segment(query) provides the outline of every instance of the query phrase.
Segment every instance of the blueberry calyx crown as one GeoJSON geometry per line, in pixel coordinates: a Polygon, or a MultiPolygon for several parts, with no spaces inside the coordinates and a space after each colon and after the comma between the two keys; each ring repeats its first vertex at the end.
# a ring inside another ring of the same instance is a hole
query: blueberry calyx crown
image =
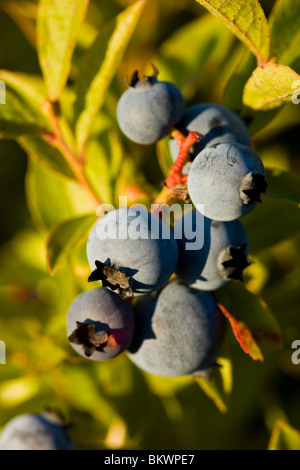
{"type": "Polygon", "coordinates": [[[71,343],[79,345],[82,345],[82,347],[86,356],[89,357],[96,351],[102,351],[106,348],[112,348],[117,346],[117,343],[113,334],[112,334],[107,330],[103,329],[103,327],[96,327],[95,322],[86,322],[82,323],[77,321],[76,324],[77,327],[71,334],[68,338],[71,343]]]}
{"type": "Polygon", "coordinates": [[[261,193],[265,193],[267,188],[267,184],[265,176],[262,174],[253,174],[249,173],[244,179],[241,186],[240,190],[240,194],[241,202],[246,205],[257,203],[262,203],[260,196],[261,196],[261,193]]]}
{"type": "Polygon", "coordinates": [[[220,262],[224,269],[223,272],[224,277],[229,280],[238,280],[243,281],[243,270],[253,263],[252,262],[245,253],[247,247],[246,243],[238,247],[231,247],[226,250],[225,258],[227,258],[220,262]]]}
{"type": "Polygon", "coordinates": [[[90,275],[88,278],[88,282],[101,281],[104,288],[107,287],[119,294],[121,298],[133,297],[133,291],[130,284],[130,277],[118,269],[113,265],[108,266],[98,260],[95,261],[96,268],[90,275]]]}
{"type": "Polygon", "coordinates": [[[139,78],[139,74],[138,70],[135,70],[132,75],[130,79],[126,79],[126,82],[129,87],[134,88],[140,84],[140,83],[144,84],[149,83],[154,83],[157,81],[157,77],[159,73],[159,71],[157,67],[153,64],[152,63],[153,73],[153,74],[149,76],[145,75],[141,78],[139,78]]]}

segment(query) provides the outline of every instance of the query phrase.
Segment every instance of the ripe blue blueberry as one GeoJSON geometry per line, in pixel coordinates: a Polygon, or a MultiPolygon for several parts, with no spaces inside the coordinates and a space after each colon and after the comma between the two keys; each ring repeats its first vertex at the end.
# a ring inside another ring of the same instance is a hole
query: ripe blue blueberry
{"type": "Polygon", "coordinates": [[[185,215],[182,219],[178,221],[174,229],[175,233],[179,228],[182,234],[182,238],[178,238],[179,254],[179,260],[176,272],[180,279],[193,288],[208,291],[215,290],[232,280],[242,280],[243,271],[250,263],[247,258],[248,250],[248,238],[245,230],[241,223],[237,220],[226,222],[215,221],[205,217],[197,211],[193,210],[185,215]],[[198,249],[191,249],[193,245],[189,235],[191,231],[199,237],[200,227],[203,227],[203,246],[198,249]]]}
{"type": "Polygon", "coordinates": [[[76,352],[84,357],[99,361],[110,359],[118,355],[129,347],[133,337],[134,327],[134,318],[133,311],[130,305],[117,294],[108,290],[99,287],[82,293],[74,300],[69,309],[67,317],[67,332],[69,341],[76,352]]]}
{"type": "Polygon", "coordinates": [[[0,437],[0,450],[75,450],[75,447],[67,432],[67,427],[58,416],[52,413],[46,412],[41,414],[26,414],[20,415],[10,421],[4,428],[0,437]]]}
{"type": "Polygon", "coordinates": [[[202,292],[189,288],[177,278],[167,284],[156,297],[148,296],[137,300],[134,306],[136,324],[135,335],[128,354],[130,359],[140,368],[149,373],[160,376],[178,376],[197,373],[201,370],[209,368],[214,364],[216,350],[220,345],[223,329],[223,319],[213,295],[208,292],[202,292]]]}
{"type": "Polygon", "coordinates": [[[178,261],[178,249],[177,244],[169,227],[155,215],[141,208],[133,206],[129,208],[125,208],[110,212],[96,222],[90,233],[87,245],[87,255],[90,266],[93,271],[89,279],[90,281],[101,280],[103,286],[111,288],[124,296],[147,294],[162,287],[169,279],[174,272],[178,261]]]}
{"type": "MultiPolygon", "coordinates": [[[[250,137],[246,126],[240,117],[234,112],[220,105],[209,103],[204,103],[192,107],[186,111],[181,120],[176,126],[185,136],[190,131],[196,131],[201,133],[204,137],[190,149],[190,159],[193,160],[198,154],[202,150],[207,147],[210,147],[219,143],[234,142],[240,143],[244,145],[251,146],[250,137]]],[[[171,139],[169,144],[172,157],[174,161],[178,154],[178,147],[175,140],[171,139]]]]}
{"type": "Polygon", "coordinates": [[[204,204],[204,215],[214,220],[225,221],[230,221],[238,218],[248,213],[261,201],[260,197],[262,193],[266,191],[265,169],[261,160],[257,153],[249,147],[236,143],[224,143],[206,148],[200,152],[193,162],[189,171],[187,184],[190,197],[194,205],[199,204],[204,204]]]}
{"type": "Polygon", "coordinates": [[[119,125],[124,134],[131,140],[137,143],[147,145],[155,143],[167,134],[170,128],[180,120],[185,110],[185,104],[184,99],[178,87],[171,83],[157,80],[158,69],[154,68],[154,72],[152,76],[145,76],[139,80],[138,72],[135,72],[129,84],[129,88],[124,92],[119,101],[117,109],[117,117],[119,125]]]}

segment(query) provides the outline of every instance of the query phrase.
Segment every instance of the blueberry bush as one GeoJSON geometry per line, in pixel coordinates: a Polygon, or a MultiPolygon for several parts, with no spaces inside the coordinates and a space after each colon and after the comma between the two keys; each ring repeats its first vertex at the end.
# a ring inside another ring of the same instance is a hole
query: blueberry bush
{"type": "Polygon", "coordinates": [[[300,299],[300,173],[298,135],[300,112],[300,5],[291,0],[110,0],[0,0],[0,154],[1,158],[0,309],[0,341],[6,348],[0,362],[0,448],[19,447],[28,441],[28,448],[135,449],[300,449],[299,363],[300,331],[299,309],[300,299]],[[159,236],[151,240],[98,239],[96,233],[114,213],[121,215],[117,225],[127,227],[122,199],[126,195],[128,204],[145,204],[141,224],[157,221],[159,236]],[[162,239],[159,206],[176,202],[183,209],[191,201],[197,208],[171,223],[174,232],[194,216],[204,223],[204,245],[196,253],[185,251],[183,240],[162,239]],[[72,426],[67,430],[54,410],[58,410],[72,426]],[[108,204],[118,209],[105,215],[108,204]]]}

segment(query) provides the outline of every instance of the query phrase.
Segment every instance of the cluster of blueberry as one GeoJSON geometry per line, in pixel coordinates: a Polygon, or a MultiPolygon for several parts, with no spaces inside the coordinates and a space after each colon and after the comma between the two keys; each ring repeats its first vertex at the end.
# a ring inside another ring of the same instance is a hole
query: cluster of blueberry
{"type": "Polygon", "coordinates": [[[249,265],[247,235],[238,218],[253,209],[266,189],[265,171],[259,156],[253,151],[246,126],[236,113],[218,105],[202,104],[185,111],[185,102],[179,89],[174,84],[157,80],[158,70],[154,67],[153,75],[140,78],[136,71],[118,103],[117,116],[120,127],[128,138],[139,144],[153,144],[168,134],[173,125],[180,133],[180,139],[170,139],[170,151],[175,163],[170,171],[177,172],[180,158],[180,178],[176,180],[176,188],[186,185],[191,201],[197,207],[176,222],[183,227],[189,222],[195,231],[200,218],[204,229],[204,244],[200,250],[187,250],[185,236],[178,240],[172,235],[167,239],[163,238],[164,222],[153,213],[139,209],[139,228],[141,235],[138,239],[120,235],[128,232],[138,210],[133,207],[109,212],[97,222],[91,231],[87,245],[87,255],[92,272],[88,281],[101,281],[104,288],[96,288],[85,292],[75,299],[68,312],[67,329],[70,342],[78,353],[95,360],[109,359],[126,350],[130,359],[143,370],[159,376],[176,376],[202,373],[215,363],[215,354],[222,340],[224,329],[223,319],[212,291],[234,279],[242,279],[243,269],[249,265]],[[189,149],[187,163],[178,154],[178,144],[183,143],[191,133],[196,137],[189,149]],[[205,215],[197,210],[199,204],[204,205],[205,215]],[[99,237],[100,232],[106,230],[107,238],[99,237]],[[156,226],[156,236],[149,232],[156,226]],[[131,303],[132,296],[141,297],[131,303]],[[178,277],[169,281],[175,272],[178,277]]]}
{"type": "MultiPolygon", "coordinates": [[[[126,350],[129,358],[140,368],[152,374],[162,376],[201,375],[215,364],[215,355],[224,337],[224,319],[212,291],[232,280],[242,279],[243,269],[249,265],[247,232],[237,219],[254,208],[266,188],[264,167],[258,155],[250,148],[251,142],[245,124],[235,113],[219,105],[202,104],[185,111],[185,103],[180,91],[175,85],[157,80],[158,71],[154,68],[153,76],[140,78],[134,74],[127,90],[120,99],[117,111],[118,122],[125,135],[135,142],[142,144],[152,144],[165,137],[175,125],[177,139],[170,139],[170,152],[175,162],[165,183],[170,188],[174,183],[174,191],[186,186],[191,200],[196,208],[185,214],[175,225],[173,232],[157,215],[137,207],[125,208],[110,212],[97,221],[90,233],[87,245],[87,255],[91,270],[88,281],[101,281],[102,286],[84,292],[75,299],[69,309],[67,319],[68,338],[75,350],[82,356],[100,361],[112,358],[126,350]],[[195,233],[200,225],[203,229],[203,246],[195,250],[187,250],[186,225],[195,233]],[[188,150],[188,163],[181,156],[181,146],[191,133],[195,136],[188,150]],[[139,237],[129,236],[138,215],[139,237]],[[174,235],[179,227],[182,237],[177,239],[174,235]],[[179,179],[173,176],[180,170],[179,179]],[[162,235],[166,232],[171,235],[167,238],[162,235]],[[177,278],[169,280],[175,272],[177,278]],[[131,303],[132,297],[138,298],[131,303]]],[[[74,449],[62,422],[48,414],[36,415],[21,415],[10,422],[3,431],[0,440],[0,449],[74,449]]]]}

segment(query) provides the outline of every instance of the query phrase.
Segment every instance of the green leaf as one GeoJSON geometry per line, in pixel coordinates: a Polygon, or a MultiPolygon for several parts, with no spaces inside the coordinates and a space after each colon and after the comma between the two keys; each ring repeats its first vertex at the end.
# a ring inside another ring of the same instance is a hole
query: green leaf
{"type": "Polygon", "coordinates": [[[300,450],[300,431],[294,428],[287,423],[281,420],[277,420],[274,426],[268,446],[268,450],[300,450]]]}
{"type": "Polygon", "coordinates": [[[277,0],[274,6],[269,19],[271,40],[271,55],[274,55],[278,63],[286,65],[291,65],[295,59],[297,59],[300,55],[300,32],[299,28],[300,16],[300,3],[292,0],[277,0]]]}
{"type": "Polygon", "coordinates": [[[63,156],[58,149],[52,146],[45,141],[40,138],[36,137],[27,136],[25,137],[21,137],[17,140],[21,146],[31,158],[42,164],[44,164],[54,170],[69,178],[76,180],[76,178],[71,168],[63,156]]]}
{"type": "Polygon", "coordinates": [[[300,216],[299,207],[285,200],[266,195],[263,198],[263,204],[258,207],[243,218],[243,224],[248,231],[250,251],[256,253],[271,247],[276,244],[292,237],[299,233],[300,229],[300,216]],[[282,218],[284,214],[284,223],[282,218]]]}
{"type": "Polygon", "coordinates": [[[240,111],[242,117],[251,118],[249,119],[248,130],[251,136],[270,123],[280,110],[280,108],[276,108],[268,111],[254,111],[243,105],[243,98],[244,88],[251,75],[256,68],[255,57],[247,50],[242,59],[229,79],[224,92],[223,99],[223,105],[231,109],[240,111]]]}
{"type": "Polygon", "coordinates": [[[212,376],[208,379],[201,377],[195,377],[195,380],[202,389],[205,394],[213,401],[221,413],[225,414],[228,410],[229,399],[232,391],[232,366],[231,362],[228,358],[224,358],[218,357],[217,362],[220,367],[214,367],[212,372],[212,376]]]}
{"type": "Polygon", "coordinates": [[[37,19],[37,42],[39,58],[46,85],[48,92],[48,96],[51,101],[55,101],[59,98],[67,80],[71,66],[71,61],[73,52],[80,27],[84,19],[89,2],[88,0],[40,0],[37,19]]]}
{"type": "Polygon", "coordinates": [[[96,191],[100,199],[106,203],[113,203],[115,185],[120,169],[124,155],[124,151],[121,144],[118,133],[113,130],[114,129],[109,129],[93,135],[87,145],[86,156],[87,154],[86,174],[96,191]]]}
{"type": "Polygon", "coordinates": [[[154,61],[158,68],[163,79],[175,83],[178,87],[183,88],[196,82],[198,78],[206,72],[209,73],[212,68],[217,68],[220,63],[224,60],[229,52],[229,48],[232,42],[232,36],[224,26],[220,24],[216,18],[208,14],[200,17],[184,26],[179,29],[164,42],[160,47],[158,55],[158,59],[154,61]],[[187,43],[189,50],[187,54],[187,43]]]}
{"type": "Polygon", "coordinates": [[[72,181],[57,173],[50,170],[33,159],[30,159],[26,181],[27,202],[33,220],[40,229],[47,229],[51,228],[59,223],[72,217],[88,213],[96,212],[97,207],[94,199],[88,191],[77,183],[72,181]]]}
{"type": "Polygon", "coordinates": [[[86,215],[67,220],[62,222],[53,228],[50,233],[47,242],[47,263],[49,271],[53,274],[64,261],[75,247],[83,238],[95,222],[96,216],[93,214],[86,215]]]}
{"type": "Polygon", "coordinates": [[[254,114],[253,118],[249,124],[248,129],[249,135],[253,135],[261,130],[271,122],[277,115],[282,109],[283,108],[278,107],[273,109],[265,111],[256,111],[254,114]]]}
{"type": "Polygon", "coordinates": [[[37,77],[31,75],[15,73],[4,70],[0,70],[0,79],[5,85],[5,96],[6,94],[5,104],[0,104],[0,137],[11,138],[28,134],[37,134],[44,130],[50,130],[49,124],[46,118],[42,112],[42,105],[44,97],[44,91],[42,81],[37,77]]]}
{"type": "Polygon", "coordinates": [[[76,87],[77,99],[75,105],[75,114],[77,119],[76,126],[76,134],[78,146],[81,152],[87,139],[91,128],[98,112],[105,100],[107,91],[121,59],[126,49],[128,43],[134,31],[135,27],[144,7],[146,0],[139,0],[121,13],[107,26],[97,38],[91,48],[85,56],[80,66],[80,71],[76,87]]]}
{"type": "Polygon", "coordinates": [[[243,99],[244,104],[256,110],[266,110],[275,108],[281,105],[285,102],[291,102],[293,95],[297,97],[297,92],[300,88],[300,75],[287,66],[274,64],[268,64],[263,67],[257,67],[245,85],[243,99]]]}
{"type": "Polygon", "coordinates": [[[273,196],[292,202],[296,204],[300,207],[300,178],[293,174],[289,172],[276,169],[266,168],[267,175],[267,179],[268,185],[267,193],[273,196]]]}
{"type": "Polygon", "coordinates": [[[37,134],[41,132],[42,128],[39,124],[38,118],[33,109],[29,108],[26,102],[22,99],[20,95],[16,94],[13,90],[7,89],[6,92],[6,104],[0,104],[0,137],[11,138],[22,135],[31,134],[37,134]]]}
{"type": "Polygon", "coordinates": [[[234,282],[224,288],[219,289],[217,293],[217,298],[221,304],[220,308],[228,319],[235,335],[243,350],[251,356],[255,360],[264,360],[265,356],[281,348],[282,344],[281,331],[277,320],[261,298],[248,292],[243,285],[234,282]]]}
{"type": "Polygon", "coordinates": [[[243,110],[243,93],[244,87],[251,74],[256,67],[256,61],[254,56],[247,50],[235,70],[233,74],[228,81],[224,92],[223,99],[223,105],[231,109],[238,110],[243,110]]]}
{"type": "Polygon", "coordinates": [[[47,121],[46,118],[42,112],[42,105],[46,95],[46,90],[43,82],[40,76],[31,75],[22,73],[16,73],[2,69],[0,72],[0,80],[2,80],[8,88],[14,91],[27,105],[30,109],[34,109],[37,114],[43,125],[46,125],[47,121]]]}
{"type": "Polygon", "coordinates": [[[212,13],[223,20],[229,29],[245,44],[248,49],[255,54],[258,59],[259,63],[265,63],[269,57],[269,26],[263,10],[258,0],[235,0],[234,2],[231,0],[198,0],[196,1],[206,8],[212,13]]]}

